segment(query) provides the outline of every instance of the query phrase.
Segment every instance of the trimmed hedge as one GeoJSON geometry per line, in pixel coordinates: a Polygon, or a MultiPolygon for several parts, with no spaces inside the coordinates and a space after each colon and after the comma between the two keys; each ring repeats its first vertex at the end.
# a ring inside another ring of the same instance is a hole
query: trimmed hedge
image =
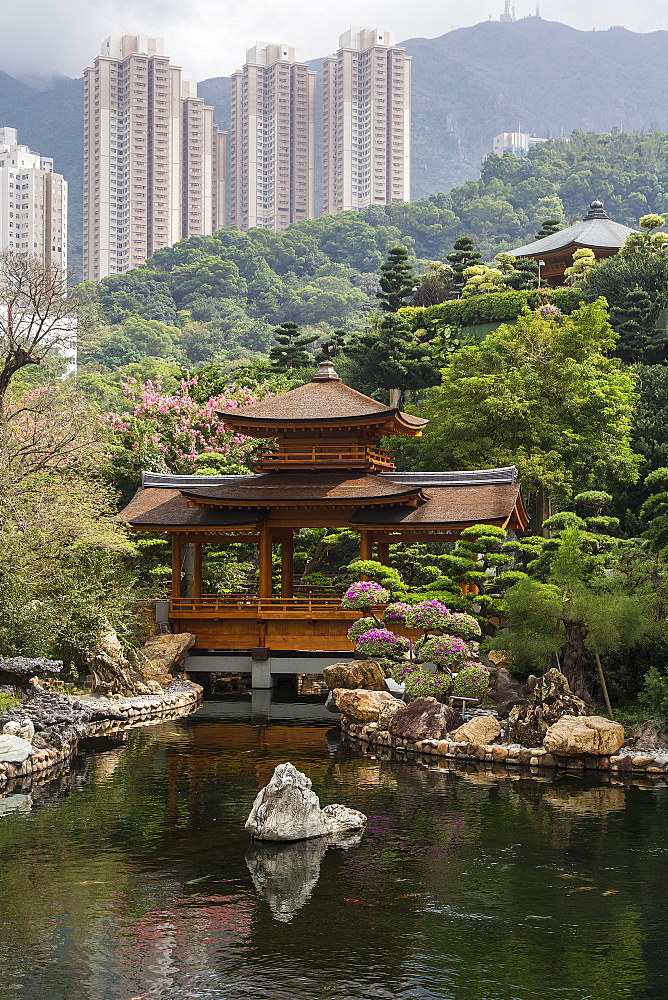
{"type": "Polygon", "coordinates": [[[453,300],[427,307],[406,307],[399,311],[413,330],[423,329],[436,330],[445,326],[460,328],[492,323],[515,321],[525,308],[535,309],[547,302],[559,308],[567,316],[586,302],[583,293],[577,289],[555,289],[553,290],[542,290],[540,296],[536,290],[513,291],[485,294],[463,299],[453,300]]]}

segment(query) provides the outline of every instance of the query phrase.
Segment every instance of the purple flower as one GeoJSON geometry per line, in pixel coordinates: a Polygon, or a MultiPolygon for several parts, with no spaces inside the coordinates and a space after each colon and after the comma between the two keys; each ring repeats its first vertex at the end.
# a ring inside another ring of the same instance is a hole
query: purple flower
{"type": "Polygon", "coordinates": [[[450,612],[446,605],[435,599],[422,602],[412,607],[410,611],[406,613],[406,623],[409,627],[425,631],[437,629],[444,630],[450,619],[450,612]]]}
{"type": "Polygon", "coordinates": [[[462,613],[452,613],[447,626],[447,630],[451,635],[455,635],[467,640],[475,639],[481,635],[481,629],[479,624],[475,618],[469,615],[462,613]]]}
{"type": "Polygon", "coordinates": [[[484,664],[469,659],[463,663],[454,681],[453,693],[461,697],[468,697],[481,699],[489,683],[489,670],[484,664]]]}
{"type": "Polygon", "coordinates": [[[346,592],[342,599],[341,606],[343,609],[366,610],[376,605],[385,604],[389,601],[390,596],[388,591],[379,584],[371,581],[361,581],[352,584],[346,592]]]}
{"type": "Polygon", "coordinates": [[[407,614],[412,611],[413,606],[406,603],[396,602],[387,606],[383,614],[383,620],[387,622],[405,622],[407,614]]]}
{"type": "Polygon", "coordinates": [[[393,635],[390,631],[380,628],[369,629],[357,638],[357,650],[366,655],[374,656],[391,657],[399,655],[407,651],[409,644],[407,640],[393,635]]]}
{"type": "Polygon", "coordinates": [[[445,635],[429,638],[420,643],[417,651],[421,660],[433,662],[448,667],[461,663],[463,658],[470,655],[469,648],[464,640],[456,636],[445,635]]]}

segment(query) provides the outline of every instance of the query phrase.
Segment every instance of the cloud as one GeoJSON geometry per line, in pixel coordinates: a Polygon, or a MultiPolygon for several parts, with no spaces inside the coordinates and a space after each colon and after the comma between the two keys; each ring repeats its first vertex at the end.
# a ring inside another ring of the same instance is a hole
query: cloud
{"type": "MultiPolygon", "coordinates": [[[[339,34],[355,23],[393,31],[397,41],[413,37],[435,37],[455,28],[485,20],[491,14],[496,20],[503,8],[503,0],[413,0],[411,4],[378,0],[294,0],[245,0],[127,0],[58,0],[24,0],[3,5],[3,25],[0,69],[20,77],[57,73],[78,77],[99,51],[100,40],[114,31],[145,34],[165,38],[165,51],[175,64],[181,65],[188,80],[227,75],[243,64],[246,49],[258,40],[282,42],[297,46],[303,58],[312,59],[335,51],[339,34]]],[[[668,28],[668,11],[664,0],[637,0],[633,6],[622,0],[541,0],[541,14],[545,19],[562,21],[583,30],[602,29],[618,23],[638,32],[668,28]]],[[[535,12],[533,0],[513,0],[518,16],[535,12]]]]}

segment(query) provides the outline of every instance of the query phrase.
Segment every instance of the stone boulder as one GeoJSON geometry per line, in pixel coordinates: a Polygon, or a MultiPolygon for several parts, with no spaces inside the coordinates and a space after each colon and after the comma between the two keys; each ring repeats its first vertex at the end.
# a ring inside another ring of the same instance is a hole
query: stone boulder
{"type": "Polygon", "coordinates": [[[384,706],[392,706],[391,711],[397,711],[403,707],[403,702],[399,701],[386,691],[377,691],[338,689],[333,689],[332,698],[337,710],[359,725],[378,721],[381,710],[384,706]]]}
{"type": "Polygon", "coordinates": [[[340,689],[365,689],[373,691],[386,691],[384,672],[374,660],[354,660],[347,663],[337,663],[323,669],[323,678],[329,690],[340,689]]]}
{"type": "Polygon", "coordinates": [[[496,680],[490,692],[500,718],[507,718],[513,707],[519,704],[527,704],[528,691],[526,686],[510,673],[506,667],[499,667],[496,673],[496,680]]]}
{"type": "Polygon", "coordinates": [[[660,723],[656,720],[650,720],[643,723],[633,731],[631,738],[633,747],[637,749],[663,749],[668,748],[668,734],[662,728],[660,723]]]}
{"type": "Polygon", "coordinates": [[[33,752],[33,746],[29,741],[13,735],[4,733],[0,735],[0,761],[8,763],[13,763],[22,764],[33,752]]]}
{"type": "Polygon", "coordinates": [[[51,660],[41,657],[33,658],[19,656],[0,660],[0,683],[4,683],[4,678],[7,674],[7,683],[14,683],[18,680],[27,683],[31,677],[44,677],[48,675],[57,674],[62,670],[63,662],[58,660],[51,660]]]}
{"type": "Polygon", "coordinates": [[[497,718],[491,715],[485,715],[472,718],[462,726],[450,733],[448,738],[453,741],[487,745],[492,743],[501,735],[501,726],[497,718]]]}
{"type": "Polygon", "coordinates": [[[258,840],[279,841],[295,841],[336,834],[348,830],[361,830],[366,824],[366,816],[358,811],[339,804],[331,805],[321,809],[318,797],[312,790],[311,780],[288,762],[276,767],[272,780],[257,795],[244,828],[258,840]]]}
{"type": "Polygon", "coordinates": [[[31,743],[35,735],[35,728],[33,723],[30,718],[25,717],[21,719],[14,719],[6,723],[2,729],[2,734],[17,736],[31,743]]]}
{"type": "Polygon", "coordinates": [[[584,754],[601,755],[615,755],[624,742],[624,729],[619,723],[597,716],[564,716],[548,728],[543,744],[548,753],[564,756],[575,756],[584,754]]]}
{"type": "Polygon", "coordinates": [[[183,670],[183,663],[186,653],[191,649],[195,642],[196,636],[188,632],[176,634],[162,634],[153,636],[146,641],[140,651],[140,667],[143,683],[157,682],[161,688],[169,686],[173,679],[172,673],[179,669],[183,670]]]}
{"type": "Polygon", "coordinates": [[[408,705],[401,708],[390,721],[388,729],[392,736],[413,741],[423,740],[429,738],[444,739],[462,718],[452,707],[442,704],[432,697],[416,699],[408,705]]]}
{"type": "Polygon", "coordinates": [[[517,743],[527,747],[540,746],[549,727],[564,716],[585,716],[588,711],[586,703],[571,692],[567,679],[558,669],[552,668],[541,677],[533,680],[532,689],[526,704],[519,704],[512,708],[508,720],[508,738],[510,742],[517,743]]]}

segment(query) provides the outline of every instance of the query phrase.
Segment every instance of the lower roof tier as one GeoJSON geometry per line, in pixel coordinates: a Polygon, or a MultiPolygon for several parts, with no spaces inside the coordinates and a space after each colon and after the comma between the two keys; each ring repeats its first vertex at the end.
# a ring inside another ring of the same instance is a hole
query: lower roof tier
{"type": "Polygon", "coordinates": [[[401,473],[395,483],[388,474],[345,477],[323,475],[187,477],[145,475],[145,483],[117,518],[137,530],[168,532],[178,531],[232,533],[255,529],[264,522],[280,526],[287,523],[307,527],[331,517],[330,527],[344,526],[377,531],[454,530],[470,524],[487,523],[523,530],[528,522],[516,477],[516,469],[457,473],[401,473]]]}

